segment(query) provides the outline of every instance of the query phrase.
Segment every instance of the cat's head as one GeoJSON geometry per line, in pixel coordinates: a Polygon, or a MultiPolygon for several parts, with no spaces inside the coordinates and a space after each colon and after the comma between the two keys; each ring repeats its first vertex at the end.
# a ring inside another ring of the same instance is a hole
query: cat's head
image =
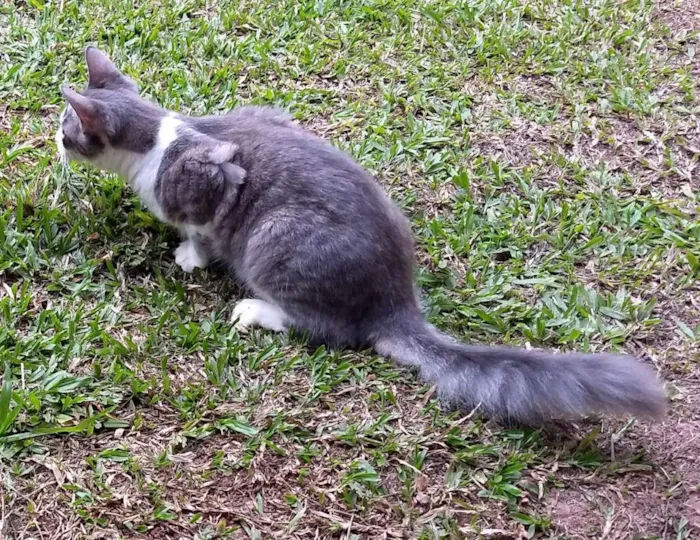
{"type": "Polygon", "coordinates": [[[104,168],[111,168],[102,162],[107,155],[112,155],[117,151],[145,153],[154,146],[160,121],[165,111],[139,97],[137,84],[118,70],[105,54],[93,47],[88,47],[85,52],[88,74],[88,85],[79,93],[64,85],[61,90],[66,102],[66,107],[60,117],[60,124],[55,138],[59,154],[64,161],[73,160],[88,161],[104,168]]]}

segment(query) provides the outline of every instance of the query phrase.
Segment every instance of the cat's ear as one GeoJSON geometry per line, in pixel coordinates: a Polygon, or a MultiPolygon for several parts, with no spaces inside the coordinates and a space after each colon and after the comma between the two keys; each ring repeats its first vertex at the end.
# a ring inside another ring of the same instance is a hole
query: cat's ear
{"type": "Polygon", "coordinates": [[[97,135],[104,132],[106,119],[104,111],[101,104],[76,92],[67,86],[63,86],[61,90],[62,94],[80,119],[83,132],[92,135],[97,135]]]}
{"type": "Polygon", "coordinates": [[[85,49],[85,55],[88,71],[88,87],[93,88],[103,88],[109,86],[110,83],[116,84],[123,82],[135,85],[132,80],[123,75],[109,58],[101,51],[94,47],[90,46],[85,49]]]}

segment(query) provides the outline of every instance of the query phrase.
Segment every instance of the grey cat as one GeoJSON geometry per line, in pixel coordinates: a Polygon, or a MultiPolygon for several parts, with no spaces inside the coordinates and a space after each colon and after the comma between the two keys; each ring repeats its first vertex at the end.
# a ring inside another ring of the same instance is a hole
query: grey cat
{"type": "Polygon", "coordinates": [[[79,159],[124,176],[157,218],[179,227],[185,239],[175,252],[176,262],[188,272],[214,258],[225,262],[256,298],[240,301],[233,310],[239,331],[256,325],[279,332],[293,327],[333,347],[374,348],[378,353],[419,370],[423,379],[435,385],[445,405],[470,411],[475,408],[494,419],[532,424],[554,419],[572,419],[598,412],[660,417],[667,406],[662,386],[652,369],[629,356],[572,354],[560,355],[502,347],[467,346],[441,333],[423,318],[413,284],[413,241],[408,221],[371,176],[343,152],[298,126],[284,113],[272,108],[243,107],[221,116],[188,117],[167,111],[139,97],[135,83],[119,71],[97,48],[85,50],[90,82],[81,94],[64,87],[67,103],[56,138],[63,159],[79,159]]]}

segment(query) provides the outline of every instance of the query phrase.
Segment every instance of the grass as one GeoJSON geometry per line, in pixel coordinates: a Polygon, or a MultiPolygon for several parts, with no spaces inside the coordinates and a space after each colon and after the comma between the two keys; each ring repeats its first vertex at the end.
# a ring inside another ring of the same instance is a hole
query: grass
{"type": "Polygon", "coordinates": [[[700,533],[700,287],[698,21],[693,0],[489,1],[348,0],[159,2],[15,0],[0,6],[0,366],[4,374],[0,394],[0,536],[11,538],[496,538],[691,538],[700,533]],[[78,165],[64,171],[57,162],[52,138],[61,106],[59,84],[85,82],[82,52],[87,43],[100,45],[157,103],[191,114],[218,113],[244,103],[277,104],[372,170],[412,220],[418,246],[418,277],[432,321],[466,341],[583,350],[623,350],[653,362],[667,380],[673,408],[665,425],[605,419],[537,430],[503,429],[477,416],[442,412],[430,389],[373,354],[312,349],[293,336],[280,337],[261,331],[239,336],[227,321],[240,291],[217,269],[184,276],[172,260],[175,234],[148,214],[121,180],[78,165]]]}

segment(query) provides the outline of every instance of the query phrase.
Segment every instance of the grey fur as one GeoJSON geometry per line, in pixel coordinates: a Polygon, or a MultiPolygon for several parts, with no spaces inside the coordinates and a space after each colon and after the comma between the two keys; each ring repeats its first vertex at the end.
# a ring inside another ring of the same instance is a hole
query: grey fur
{"type": "Polygon", "coordinates": [[[225,215],[235,204],[246,174],[245,170],[232,162],[239,148],[234,144],[218,141],[191,129],[180,129],[181,136],[167,149],[158,172],[158,177],[155,188],[157,197],[169,222],[176,224],[201,226],[215,222],[217,213],[225,215]]]}
{"type": "Polygon", "coordinates": [[[145,153],[153,147],[161,119],[168,112],[139,97],[135,82],[121,73],[105,55],[94,47],[87,47],[85,54],[89,75],[88,85],[80,95],[66,87],[61,90],[69,105],[62,118],[63,136],[63,145],[68,150],[90,159],[97,157],[105,149],[105,143],[134,152],[145,153]],[[86,133],[85,124],[95,122],[99,127],[99,133],[86,133]],[[92,105],[91,110],[80,111],[76,98],[92,105]]]}
{"type": "Polygon", "coordinates": [[[554,419],[572,419],[594,413],[631,413],[644,417],[661,416],[665,410],[665,397],[654,370],[631,357],[606,354],[550,354],[545,352],[503,347],[466,346],[441,333],[420,317],[414,316],[395,318],[374,345],[379,353],[419,368],[423,378],[435,384],[442,401],[458,408],[469,410],[476,408],[488,416],[504,420],[533,424],[554,419]]]}
{"type": "MultiPolygon", "coordinates": [[[[169,147],[161,165],[158,197],[169,213],[196,226],[206,221],[211,230],[206,247],[210,256],[226,262],[254,295],[281,308],[293,326],[334,347],[371,347],[400,363],[418,368],[426,380],[437,385],[440,396],[451,406],[469,409],[477,407],[494,418],[530,423],[581,416],[596,412],[658,416],[665,411],[665,396],[653,370],[632,358],[609,355],[556,355],[516,349],[466,346],[440,333],[422,318],[413,285],[413,242],[408,221],[371,176],[344,153],[293,123],[285,113],[268,108],[244,107],[225,115],[196,118],[181,117],[188,130],[207,136],[205,144],[184,137],[169,147]],[[243,183],[227,182],[214,160],[201,158],[204,147],[216,146],[212,139],[236,146],[234,162],[246,172],[243,183]]],[[[152,145],[160,120],[167,112],[139,98],[126,83],[110,87],[116,79],[113,73],[100,89],[89,88],[84,94],[104,107],[109,144],[145,153],[152,145]]]]}

